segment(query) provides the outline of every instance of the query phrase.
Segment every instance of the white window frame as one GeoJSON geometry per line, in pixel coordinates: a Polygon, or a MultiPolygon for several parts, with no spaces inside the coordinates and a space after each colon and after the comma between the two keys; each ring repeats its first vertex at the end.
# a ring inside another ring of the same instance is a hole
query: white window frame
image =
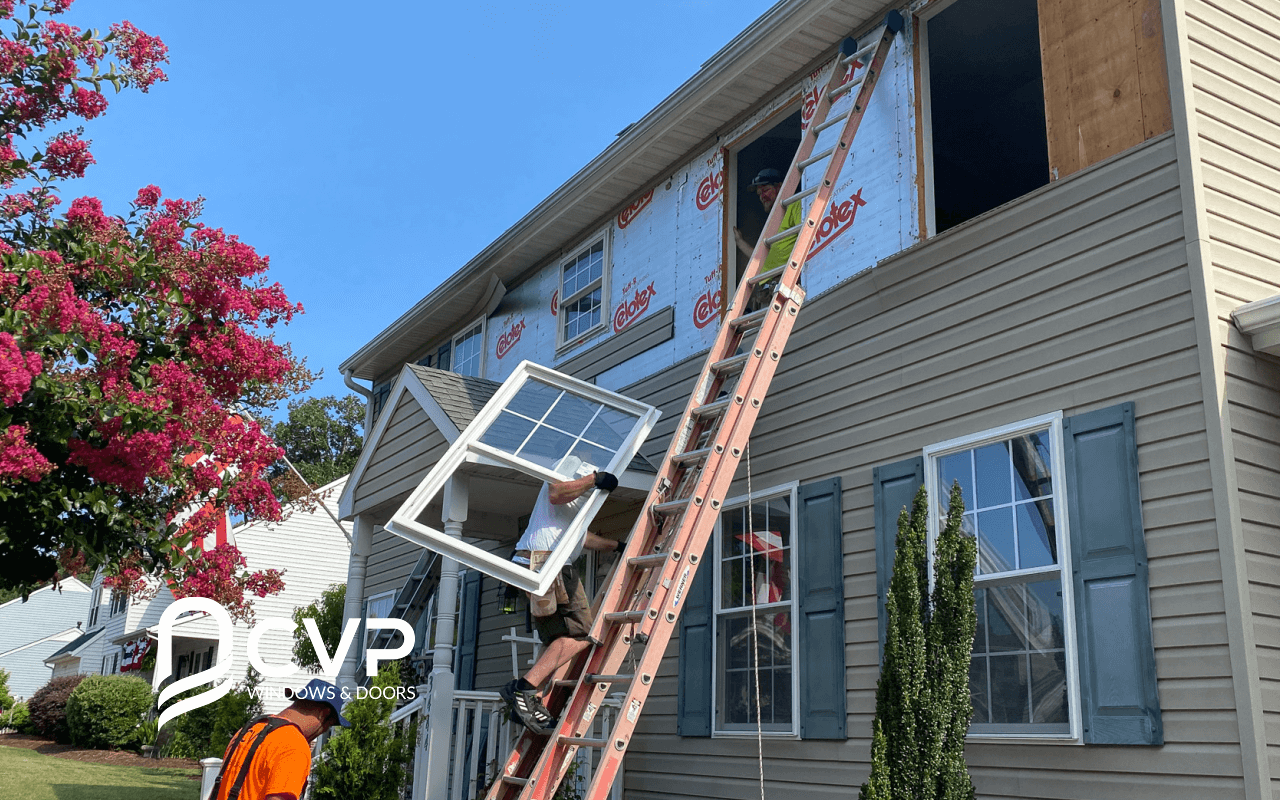
{"type": "Polygon", "coordinates": [[[394,610],[394,601],[396,593],[394,589],[367,596],[365,603],[365,616],[371,618],[375,617],[380,618],[388,618],[394,610]],[[374,613],[372,607],[374,603],[388,598],[392,602],[388,608],[386,613],[374,613]]]}
{"type": "Polygon", "coordinates": [[[1058,575],[1062,589],[1063,613],[1064,659],[1067,673],[1069,733],[984,732],[967,734],[967,740],[1009,743],[1040,743],[1083,744],[1075,605],[1071,567],[1070,524],[1067,511],[1066,472],[1063,443],[1062,412],[1058,411],[924,447],[924,476],[929,506],[927,533],[928,539],[930,585],[933,579],[934,557],[941,513],[937,495],[938,459],[948,454],[1010,439],[1017,435],[1048,430],[1051,439],[1054,488],[1052,500],[1057,541],[1058,562],[1057,566],[1012,571],[984,577],[999,581],[1000,577],[1031,574],[1058,575]]]}
{"type": "Polygon", "coordinates": [[[484,377],[486,349],[486,317],[483,316],[467,325],[451,338],[450,363],[449,371],[457,374],[478,377],[484,377]],[[478,338],[479,346],[476,371],[472,373],[464,373],[457,370],[458,361],[459,343],[474,332],[478,338]]]}
{"type": "Polygon", "coordinates": [[[606,227],[603,231],[591,237],[559,261],[557,265],[557,284],[558,288],[557,313],[557,352],[575,347],[591,337],[607,329],[609,324],[611,257],[611,241],[610,230],[606,227]],[[564,267],[598,244],[602,245],[602,262],[601,277],[571,295],[566,296],[564,289],[564,267]],[[567,322],[566,307],[597,288],[601,291],[601,305],[600,322],[570,339],[564,334],[567,322]]]}
{"type": "Polygon", "coordinates": [[[925,215],[925,230],[920,232],[923,240],[937,234],[933,157],[931,94],[927,25],[928,21],[959,0],[925,0],[912,5],[912,13],[919,22],[918,51],[919,57],[922,149],[923,157],[919,167],[923,176],[925,215]]]}
{"type": "Polygon", "coordinates": [[[512,470],[548,483],[562,481],[572,477],[480,441],[527,381],[534,380],[581,398],[635,417],[635,422],[607,464],[594,465],[621,478],[661,414],[654,407],[563,374],[526,360],[522,361],[387,522],[385,530],[529,592],[542,595],[549,589],[606,499],[604,490],[593,489],[541,569],[537,572],[417,520],[422,513],[464,464],[472,463],[512,470]]]}
{"type": "Polygon", "coordinates": [[[102,591],[101,587],[95,587],[91,593],[89,618],[86,626],[86,630],[91,629],[97,625],[100,611],[101,599],[102,591]]]}
{"type": "MultiPolygon", "coordinates": [[[[719,624],[722,614],[741,612],[741,607],[726,611],[721,609],[722,593],[722,522],[724,513],[744,507],[750,498],[750,503],[759,503],[782,497],[788,497],[791,511],[791,598],[789,602],[792,618],[791,642],[792,662],[792,726],[790,731],[776,731],[764,730],[759,734],[766,738],[799,740],[800,700],[799,666],[796,656],[799,651],[799,617],[796,573],[800,562],[797,556],[800,540],[798,528],[798,480],[729,499],[723,503],[717,518],[714,533],[714,574],[711,641],[712,645],[711,693],[712,703],[712,738],[756,738],[758,730],[721,730],[718,703],[721,665],[719,661],[719,624]]],[[[771,608],[783,608],[785,604],[763,604],[771,608]]],[[[761,608],[760,603],[752,608],[761,608]]]]}

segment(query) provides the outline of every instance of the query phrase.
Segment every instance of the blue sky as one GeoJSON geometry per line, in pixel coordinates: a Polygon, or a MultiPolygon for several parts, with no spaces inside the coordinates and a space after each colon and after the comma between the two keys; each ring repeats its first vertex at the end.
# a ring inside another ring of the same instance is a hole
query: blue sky
{"type": "Polygon", "coordinates": [[[222,227],[271,257],[271,274],[307,312],[277,336],[326,373],[312,394],[346,394],[337,366],[609,145],[618,134],[691,77],[705,61],[774,4],[772,0],[688,0],[677,2],[430,3],[394,0],[359,10],[353,4],[317,1],[79,0],[64,19],[74,25],[103,29],[125,18],[170,46],[169,83],[113,96],[106,115],[84,125],[97,162],[83,179],[64,186],[64,204],[83,194],[99,196],[109,213],[125,213],[138,188],[155,183],[170,197],[206,197],[205,223],[222,227]]]}

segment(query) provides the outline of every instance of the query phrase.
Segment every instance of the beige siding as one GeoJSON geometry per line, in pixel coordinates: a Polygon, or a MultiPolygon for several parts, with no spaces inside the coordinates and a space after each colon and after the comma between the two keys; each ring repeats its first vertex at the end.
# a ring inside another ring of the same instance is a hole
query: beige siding
{"type": "Polygon", "coordinates": [[[1280,9],[1273,3],[1239,0],[1197,0],[1186,5],[1193,92],[1214,289],[1213,306],[1218,337],[1225,348],[1222,381],[1234,458],[1235,489],[1245,547],[1253,634],[1256,642],[1273,796],[1280,797],[1280,409],[1280,366],[1275,359],[1257,354],[1230,321],[1230,312],[1239,305],[1280,293],[1280,9]]]}
{"type": "Polygon", "coordinates": [[[448,443],[410,393],[405,393],[401,397],[383,434],[355,490],[353,513],[357,514],[401,499],[416,487],[427,471],[447,449],[448,443]]]}
{"type": "MultiPolygon", "coordinates": [[[[1136,402],[1143,509],[1150,560],[1153,625],[1167,744],[1159,749],[973,744],[967,753],[980,798],[1100,798],[1241,797],[1243,789],[1209,476],[1190,286],[1186,267],[1173,140],[1166,136],[1068,179],[889,261],[810,302],[802,314],[752,440],[752,480],[755,487],[841,475],[844,487],[846,656],[850,739],[846,742],[770,741],[764,765],[772,796],[844,797],[866,778],[877,666],[871,467],[910,456],[928,444],[1052,411],[1073,414],[1127,400],[1136,402]]],[[[671,644],[626,766],[628,798],[741,797],[755,794],[755,741],[676,738],[676,644],[671,644]]],[[[652,397],[662,394],[655,386],[637,385],[652,397]]],[[[684,380],[669,393],[688,391],[684,380]]]]}

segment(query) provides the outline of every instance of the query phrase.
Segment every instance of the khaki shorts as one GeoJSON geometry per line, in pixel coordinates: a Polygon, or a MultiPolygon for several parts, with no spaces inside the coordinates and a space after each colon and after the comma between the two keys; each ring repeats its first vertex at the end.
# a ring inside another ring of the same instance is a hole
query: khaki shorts
{"type": "MultiPolygon", "coordinates": [[[[589,600],[576,569],[572,563],[562,567],[561,573],[544,595],[529,595],[533,624],[545,646],[558,638],[565,637],[582,640],[588,638],[593,622],[589,600]]],[[[535,551],[529,555],[531,569],[538,571],[550,554],[546,551],[535,551]]]]}

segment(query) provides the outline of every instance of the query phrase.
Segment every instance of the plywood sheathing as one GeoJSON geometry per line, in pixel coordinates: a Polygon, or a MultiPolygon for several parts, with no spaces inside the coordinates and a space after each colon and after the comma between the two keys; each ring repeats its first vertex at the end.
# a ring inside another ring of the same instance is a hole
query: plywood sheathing
{"type": "Polygon", "coordinates": [[[1171,129],[1172,120],[1162,35],[1159,0],[1038,0],[1050,176],[1054,181],[1171,129]]]}

